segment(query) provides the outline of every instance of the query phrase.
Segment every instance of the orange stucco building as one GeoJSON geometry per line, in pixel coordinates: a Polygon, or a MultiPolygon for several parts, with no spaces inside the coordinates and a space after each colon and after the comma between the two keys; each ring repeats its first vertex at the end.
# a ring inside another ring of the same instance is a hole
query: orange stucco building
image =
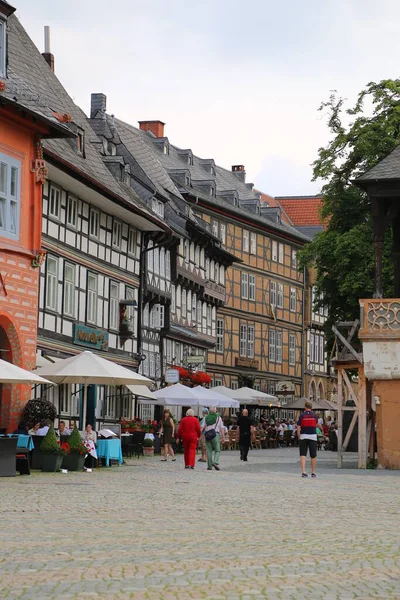
{"type": "MultiPolygon", "coordinates": [[[[15,9],[5,2],[0,0],[0,100],[0,358],[29,370],[35,368],[38,309],[39,266],[44,257],[41,249],[42,187],[47,171],[42,156],[41,141],[43,137],[72,136],[69,130],[45,104],[43,96],[39,97],[38,92],[24,81],[23,64],[18,65],[18,56],[13,53],[12,39],[7,39],[7,21],[15,9]],[[1,54],[2,49],[7,49],[8,56],[1,54]]],[[[18,420],[24,405],[30,396],[30,385],[0,384],[0,426],[12,431],[18,420]]]]}

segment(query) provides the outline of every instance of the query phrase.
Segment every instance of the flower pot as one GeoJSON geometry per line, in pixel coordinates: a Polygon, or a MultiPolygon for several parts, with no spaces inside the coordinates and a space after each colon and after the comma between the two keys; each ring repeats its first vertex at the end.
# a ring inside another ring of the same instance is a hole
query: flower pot
{"type": "Polygon", "coordinates": [[[40,462],[41,466],[41,470],[45,472],[56,472],[60,470],[63,461],[64,455],[57,453],[42,453],[40,462]]]}
{"type": "Polygon", "coordinates": [[[63,457],[62,466],[63,469],[67,469],[69,471],[82,471],[84,466],[85,456],[84,454],[72,453],[71,453],[63,457]]]}
{"type": "Polygon", "coordinates": [[[148,447],[144,446],[143,448],[143,452],[144,456],[153,456],[154,454],[154,447],[148,447]]]}

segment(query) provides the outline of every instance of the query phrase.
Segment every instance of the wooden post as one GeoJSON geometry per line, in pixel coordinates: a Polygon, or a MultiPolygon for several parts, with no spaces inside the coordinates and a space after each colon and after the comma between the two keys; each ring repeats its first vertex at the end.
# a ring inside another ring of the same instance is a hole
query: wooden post
{"type": "Polygon", "coordinates": [[[358,423],[358,468],[365,469],[367,465],[367,418],[366,379],[363,365],[360,365],[358,372],[359,382],[358,405],[359,422],[358,423]]]}
{"type": "Polygon", "coordinates": [[[338,468],[342,468],[343,462],[342,448],[343,432],[343,381],[342,368],[338,366],[338,451],[337,464],[338,468]]]}

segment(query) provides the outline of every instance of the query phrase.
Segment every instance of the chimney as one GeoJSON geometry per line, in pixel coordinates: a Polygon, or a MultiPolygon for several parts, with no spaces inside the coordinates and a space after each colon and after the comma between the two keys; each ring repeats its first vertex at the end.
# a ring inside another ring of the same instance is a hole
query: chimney
{"type": "Polygon", "coordinates": [[[91,103],[90,118],[92,119],[96,118],[97,113],[100,112],[105,119],[106,111],[107,97],[101,93],[91,93],[91,103]]]}
{"type": "Polygon", "coordinates": [[[155,121],[139,121],[139,126],[142,131],[148,131],[152,132],[155,137],[159,138],[163,138],[164,136],[164,129],[165,123],[158,120],[153,120],[155,121]]]}
{"type": "Polygon", "coordinates": [[[232,171],[241,181],[245,182],[246,173],[245,170],[245,166],[243,165],[233,165],[232,167],[232,171]]]}
{"type": "Polygon", "coordinates": [[[44,30],[44,47],[45,51],[42,55],[50,67],[53,72],[54,72],[54,55],[51,53],[50,48],[50,27],[45,25],[44,30]]]}

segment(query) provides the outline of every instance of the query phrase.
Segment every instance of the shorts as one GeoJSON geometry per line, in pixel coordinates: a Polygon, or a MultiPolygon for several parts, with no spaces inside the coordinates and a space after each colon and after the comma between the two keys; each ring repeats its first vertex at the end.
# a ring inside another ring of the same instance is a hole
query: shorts
{"type": "Polygon", "coordinates": [[[310,458],[316,458],[317,454],[317,440],[304,439],[299,441],[299,444],[300,456],[307,456],[307,452],[309,448],[310,451],[310,458]]]}

